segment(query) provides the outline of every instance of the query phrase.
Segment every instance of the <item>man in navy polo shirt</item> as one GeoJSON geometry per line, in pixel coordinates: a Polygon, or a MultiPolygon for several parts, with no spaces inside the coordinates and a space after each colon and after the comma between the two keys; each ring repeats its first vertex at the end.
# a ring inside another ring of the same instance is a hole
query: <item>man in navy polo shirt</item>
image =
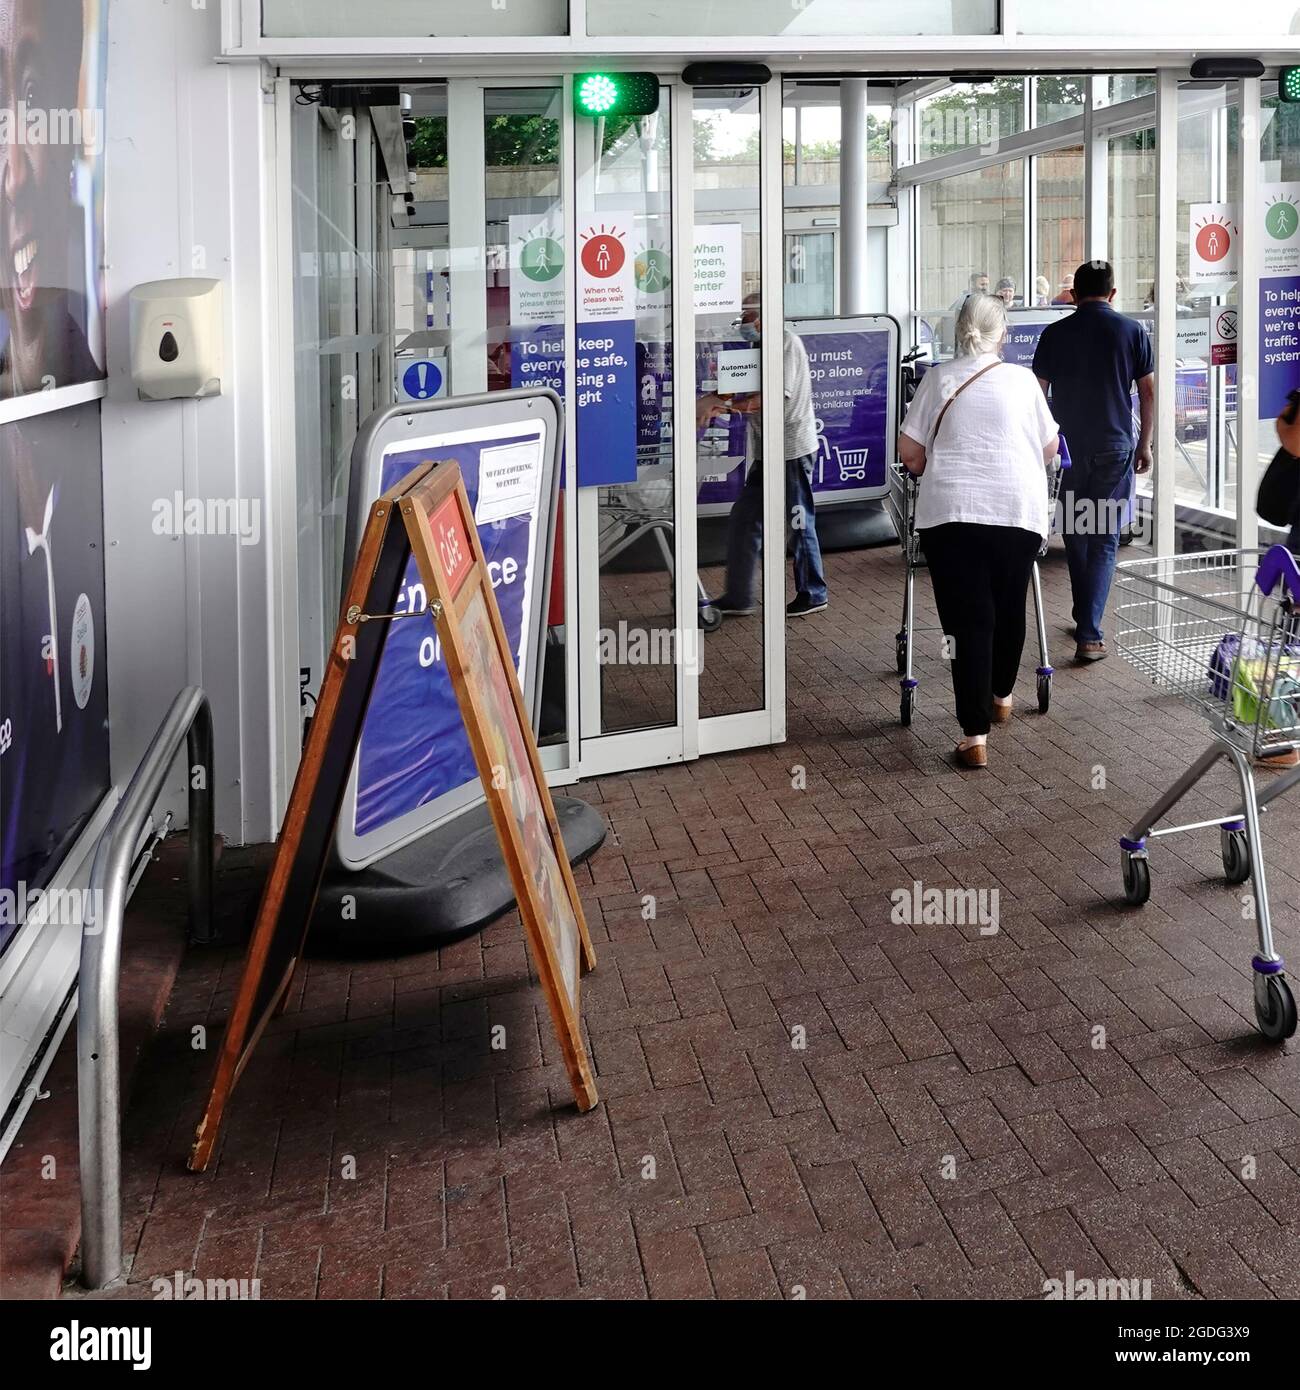
{"type": "Polygon", "coordinates": [[[1112,265],[1094,260],[1076,269],[1071,293],[1077,310],[1043,330],[1032,367],[1050,401],[1069,449],[1072,465],[1062,481],[1063,533],[1071,581],[1078,661],[1096,661],[1106,656],[1102,622],[1115,568],[1123,510],[1132,489],[1134,468],[1140,474],[1151,470],[1154,420],[1154,359],[1150,337],[1142,325],[1116,312],[1111,305],[1116,291],[1112,265]],[[1135,383],[1140,404],[1140,434],[1134,447],[1130,401],[1135,383]]]}

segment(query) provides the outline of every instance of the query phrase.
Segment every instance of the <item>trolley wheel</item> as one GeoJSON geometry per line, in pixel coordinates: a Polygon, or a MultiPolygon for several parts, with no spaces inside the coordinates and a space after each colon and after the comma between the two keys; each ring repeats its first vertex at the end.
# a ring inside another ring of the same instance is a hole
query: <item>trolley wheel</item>
{"type": "Polygon", "coordinates": [[[896,637],[896,661],[897,673],[901,676],[906,670],[908,651],[908,638],[906,634],[900,632],[896,637]]]}
{"type": "Polygon", "coordinates": [[[1046,714],[1050,707],[1052,684],[1051,675],[1045,673],[1037,676],[1037,693],[1038,709],[1041,714],[1046,714]]]}
{"type": "Polygon", "coordinates": [[[1145,857],[1137,857],[1128,852],[1124,852],[1122,862],[1123,879],[1125,898],[1128,905],[1137,906],[1144,905],[1149,899],[1151,890],[1149,864],[1145,857]]]}
{"type": "Polygon", "coordinates": [[[1221,830],[1221,852],[1225,878],[1228,884],[1235,885],[1243,883],[1250,877],[1252,865],[1248,838],[1244,830],[1221,830]]]}
{"type": "Polygon", "coordinates": [[[901,689],[900,708],[900,721],[904,728],[911,725],[915,707],[916,689],[913,685],[901,689]]]}
{"type": "Polygon", "coordinates": [[[1288,984],[1281,976],[1275,975],[1267,978],[1265,989],[1267,1007],[1262,1009],[1258,993],[1255,1000],[1255,1009],[1258,1026],[1265,1037],[1272,1042],[1281,1042],[1291,1037],[1297,1029],[1297,1010],[1295,1000],[1288,984]]]}
{"type": "Polygon", "coordinates": [[[700,628],[707,632],[714,632],[720,628],[724,619],[723,613],[717,606],[709,604],[699,606],[698,620],[700,628]]]}

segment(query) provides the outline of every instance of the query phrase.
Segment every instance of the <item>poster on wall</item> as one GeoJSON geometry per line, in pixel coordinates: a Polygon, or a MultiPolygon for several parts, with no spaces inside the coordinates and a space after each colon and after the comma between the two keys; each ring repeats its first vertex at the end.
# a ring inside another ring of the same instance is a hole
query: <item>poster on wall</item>
{"type": "Polygon", "coordinates": [[[105,376],[103,193],[106,131],[104,93],[107,0],[0,0],[0,245],[0,401],[101,379],[105,376]]]}
{"type": "MultiPolygon", "coordinates": [[[[99,403],[94,402],[0,425],[0,890],[22,896],[46,882],[109,787],[108,699],[105,654],[103,516],[99,403]]],[[[18,923],[0,916],[0,950],[11,938],[18,923]]]]}

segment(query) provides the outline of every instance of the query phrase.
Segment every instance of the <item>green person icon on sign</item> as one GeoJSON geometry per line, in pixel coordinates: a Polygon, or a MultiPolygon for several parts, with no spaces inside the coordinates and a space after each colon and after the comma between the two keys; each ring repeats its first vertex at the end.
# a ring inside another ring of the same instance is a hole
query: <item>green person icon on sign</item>
{"type": "Polygon", "coordinates": [[[1300,222],[1300,213],[1294,203],[1284,200],[1279,200],[1271,205],[1265,213],[1265,228],[1273,239],[1281,241],[1289,240],[1295,233],[1300,222]]]}
{"type": "Polygon", "coordinates": [[[563,270],[564,258],[562,247],[556,240],[543,234],[534,237],[524,243],[520,255],[520,267],[525,276],[536,282],[543,283],[554,279],[563,270]]]}

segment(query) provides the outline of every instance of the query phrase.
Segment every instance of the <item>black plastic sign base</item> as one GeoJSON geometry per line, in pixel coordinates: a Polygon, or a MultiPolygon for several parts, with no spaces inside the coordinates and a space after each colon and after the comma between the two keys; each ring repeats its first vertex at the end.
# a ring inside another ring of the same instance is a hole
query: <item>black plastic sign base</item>
{"type": "MultiPolygon", "coordinates": [[[[356,873],[332,864],[322,882],[308,942],[348,953],[368,953],[373,950],[429,950],[470,936],[517,905],[486,803],[478,806],[356,873]]],[[[555,808],[571,865],[589,857],[603,842],[608,829],[601,814],[580,798],[555,797],[555,808]]]]}

